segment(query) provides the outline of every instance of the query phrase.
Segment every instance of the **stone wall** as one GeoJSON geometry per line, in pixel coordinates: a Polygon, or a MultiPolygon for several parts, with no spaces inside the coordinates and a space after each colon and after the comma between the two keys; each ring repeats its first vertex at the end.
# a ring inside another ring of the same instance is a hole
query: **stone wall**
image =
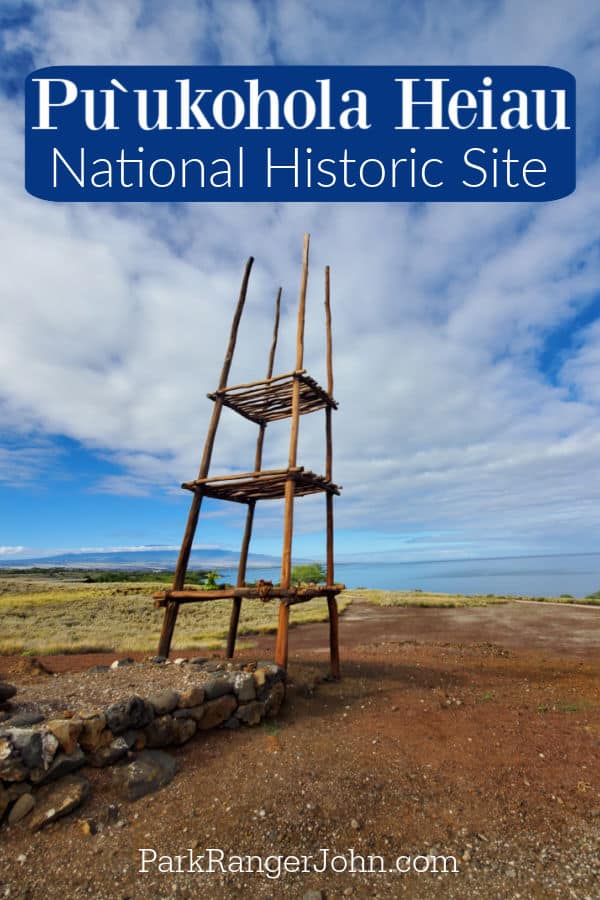
{"type": "MultiPolygon", "coordinates": [[[[87,797],[89,781],[77,771],[83,768],[115,766],[114,775],[127,799],[135,799],[171,780],[177,768],[176,759],[157,749],[181,745],[200,733],[217,727],[236,728],[242,725],[257,725],[262,719],[277,715],[285,695],[285,671],[273,663],[258,663],[252,670],[222,671],[202,684],[181,690],[167,688],[146,696],[134,694],[102,708],[82,709],[60,718],[43,718],[17,712],[0,725],[0,820],[12,826],[26,817],[31,830],[36,830],[75,809],[87,797]]],[[[8,705],[17,690],[0,682],[0,701],[8,705]]]]}

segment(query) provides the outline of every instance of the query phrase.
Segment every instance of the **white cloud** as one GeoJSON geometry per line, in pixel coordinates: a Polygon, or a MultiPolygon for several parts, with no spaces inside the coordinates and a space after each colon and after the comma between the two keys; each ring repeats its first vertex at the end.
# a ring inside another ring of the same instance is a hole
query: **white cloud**
{"type": "Polygon", "coordinates": [[[561,381],[582,399],[600,406],[600,321],[597,320],[585,329],[579,345],[571,357],[565,361],[561,371],[561,381]]]}
{"type": "MultiPolygon", "coordinates": [[[[26,439],[8,440],[6,446],[0,446],[0,484],[18,488],[31,487],[36,478],[42,477],[60,461],[60,452],[53,447],[50,442],[34,437],[29,444],[26,439]]],[[[15,430],[19,427],[17,422],[15,430]]]]}

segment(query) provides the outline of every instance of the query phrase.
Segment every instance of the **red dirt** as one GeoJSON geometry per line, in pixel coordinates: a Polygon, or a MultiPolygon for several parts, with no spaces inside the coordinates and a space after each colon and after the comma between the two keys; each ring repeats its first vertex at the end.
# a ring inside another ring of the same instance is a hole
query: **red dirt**
{"type": "MultiPolygon", "coordinates": [[[[456,610],[390,609],[354,605],[341,620],[343,681],[326,683],[326,625],[302,626],[290,631],[290,690],[282,715],[273,726],[210,734],[176,751],[182,770],[167,788],[132,805],[116,796],[108,770],[90,772],[93,792],[85,808],[32,837],[24,824],[1,832],[0,886],[12,897],[211,897],[301,897],[308,890],[323,891],[326,897],[586,898],[598,897],[600,797],[598,773],[600,758],[600,611],[513,604],[506,606],[456,610]],[[211,846],[236,854],[318,854],[319,848],[382,855],[390,865],[395,856],[434,853],[457,857],[458,874],[332,873],[287,874],[273,881],[262,874],[140,874],[140,847],[152,847],[161,854],[198,853],[211,846]],[[102,826],[97,835],[82,834],[84,816],[102,826]],[[119,822],[107,823],[108,803],[119,805],[119,822]]],[[[98,663],[96,655],[46,660],[54,668],[98,663]]],[[[272,638],[260,638],[260,656],[272,646],[272,638]]],[[[10,661],[3,659],[0,672],[10,670],[10,661]]]]}

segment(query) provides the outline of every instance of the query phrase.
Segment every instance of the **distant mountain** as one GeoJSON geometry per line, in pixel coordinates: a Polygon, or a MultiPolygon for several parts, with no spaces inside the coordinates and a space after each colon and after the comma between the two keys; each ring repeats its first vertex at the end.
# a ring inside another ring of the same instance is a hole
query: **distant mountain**
{"type": "MultiPolygon", "coordinates": [[[[0,559],[0,567],[22,568],[32,566],[59,566],[81,568],[124,568],[174,569],[179,551],[168,549],[138,549],[97,552],[68,552],[47,556],[34,558],[0,559]]],[[[214,549],[196,549],[191,552],[189,565],[190,569],[199,568],[235,567],[240,557],[238,552],[216,548],[214,549]]],[[[265,567],[276,566],[280,564],[279,558],[258,554],[249,554],[248,567],[265,567]]]]}

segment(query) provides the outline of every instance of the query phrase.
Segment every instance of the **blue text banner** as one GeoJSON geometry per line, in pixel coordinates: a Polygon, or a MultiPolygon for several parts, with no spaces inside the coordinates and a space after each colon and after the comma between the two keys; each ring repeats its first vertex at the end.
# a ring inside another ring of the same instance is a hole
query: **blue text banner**
{"type": "Polygon", "coordinates": [[[566,196],[575,189],[575,79],[563,69],[542,66],[374,67],[289,66],[261,67],[133,67],[50,67],[31,73],[26,80],[26,190],[39,198],[57,201],[245,201],[249,202],[432,201],[547,201],[566,196]]]}

